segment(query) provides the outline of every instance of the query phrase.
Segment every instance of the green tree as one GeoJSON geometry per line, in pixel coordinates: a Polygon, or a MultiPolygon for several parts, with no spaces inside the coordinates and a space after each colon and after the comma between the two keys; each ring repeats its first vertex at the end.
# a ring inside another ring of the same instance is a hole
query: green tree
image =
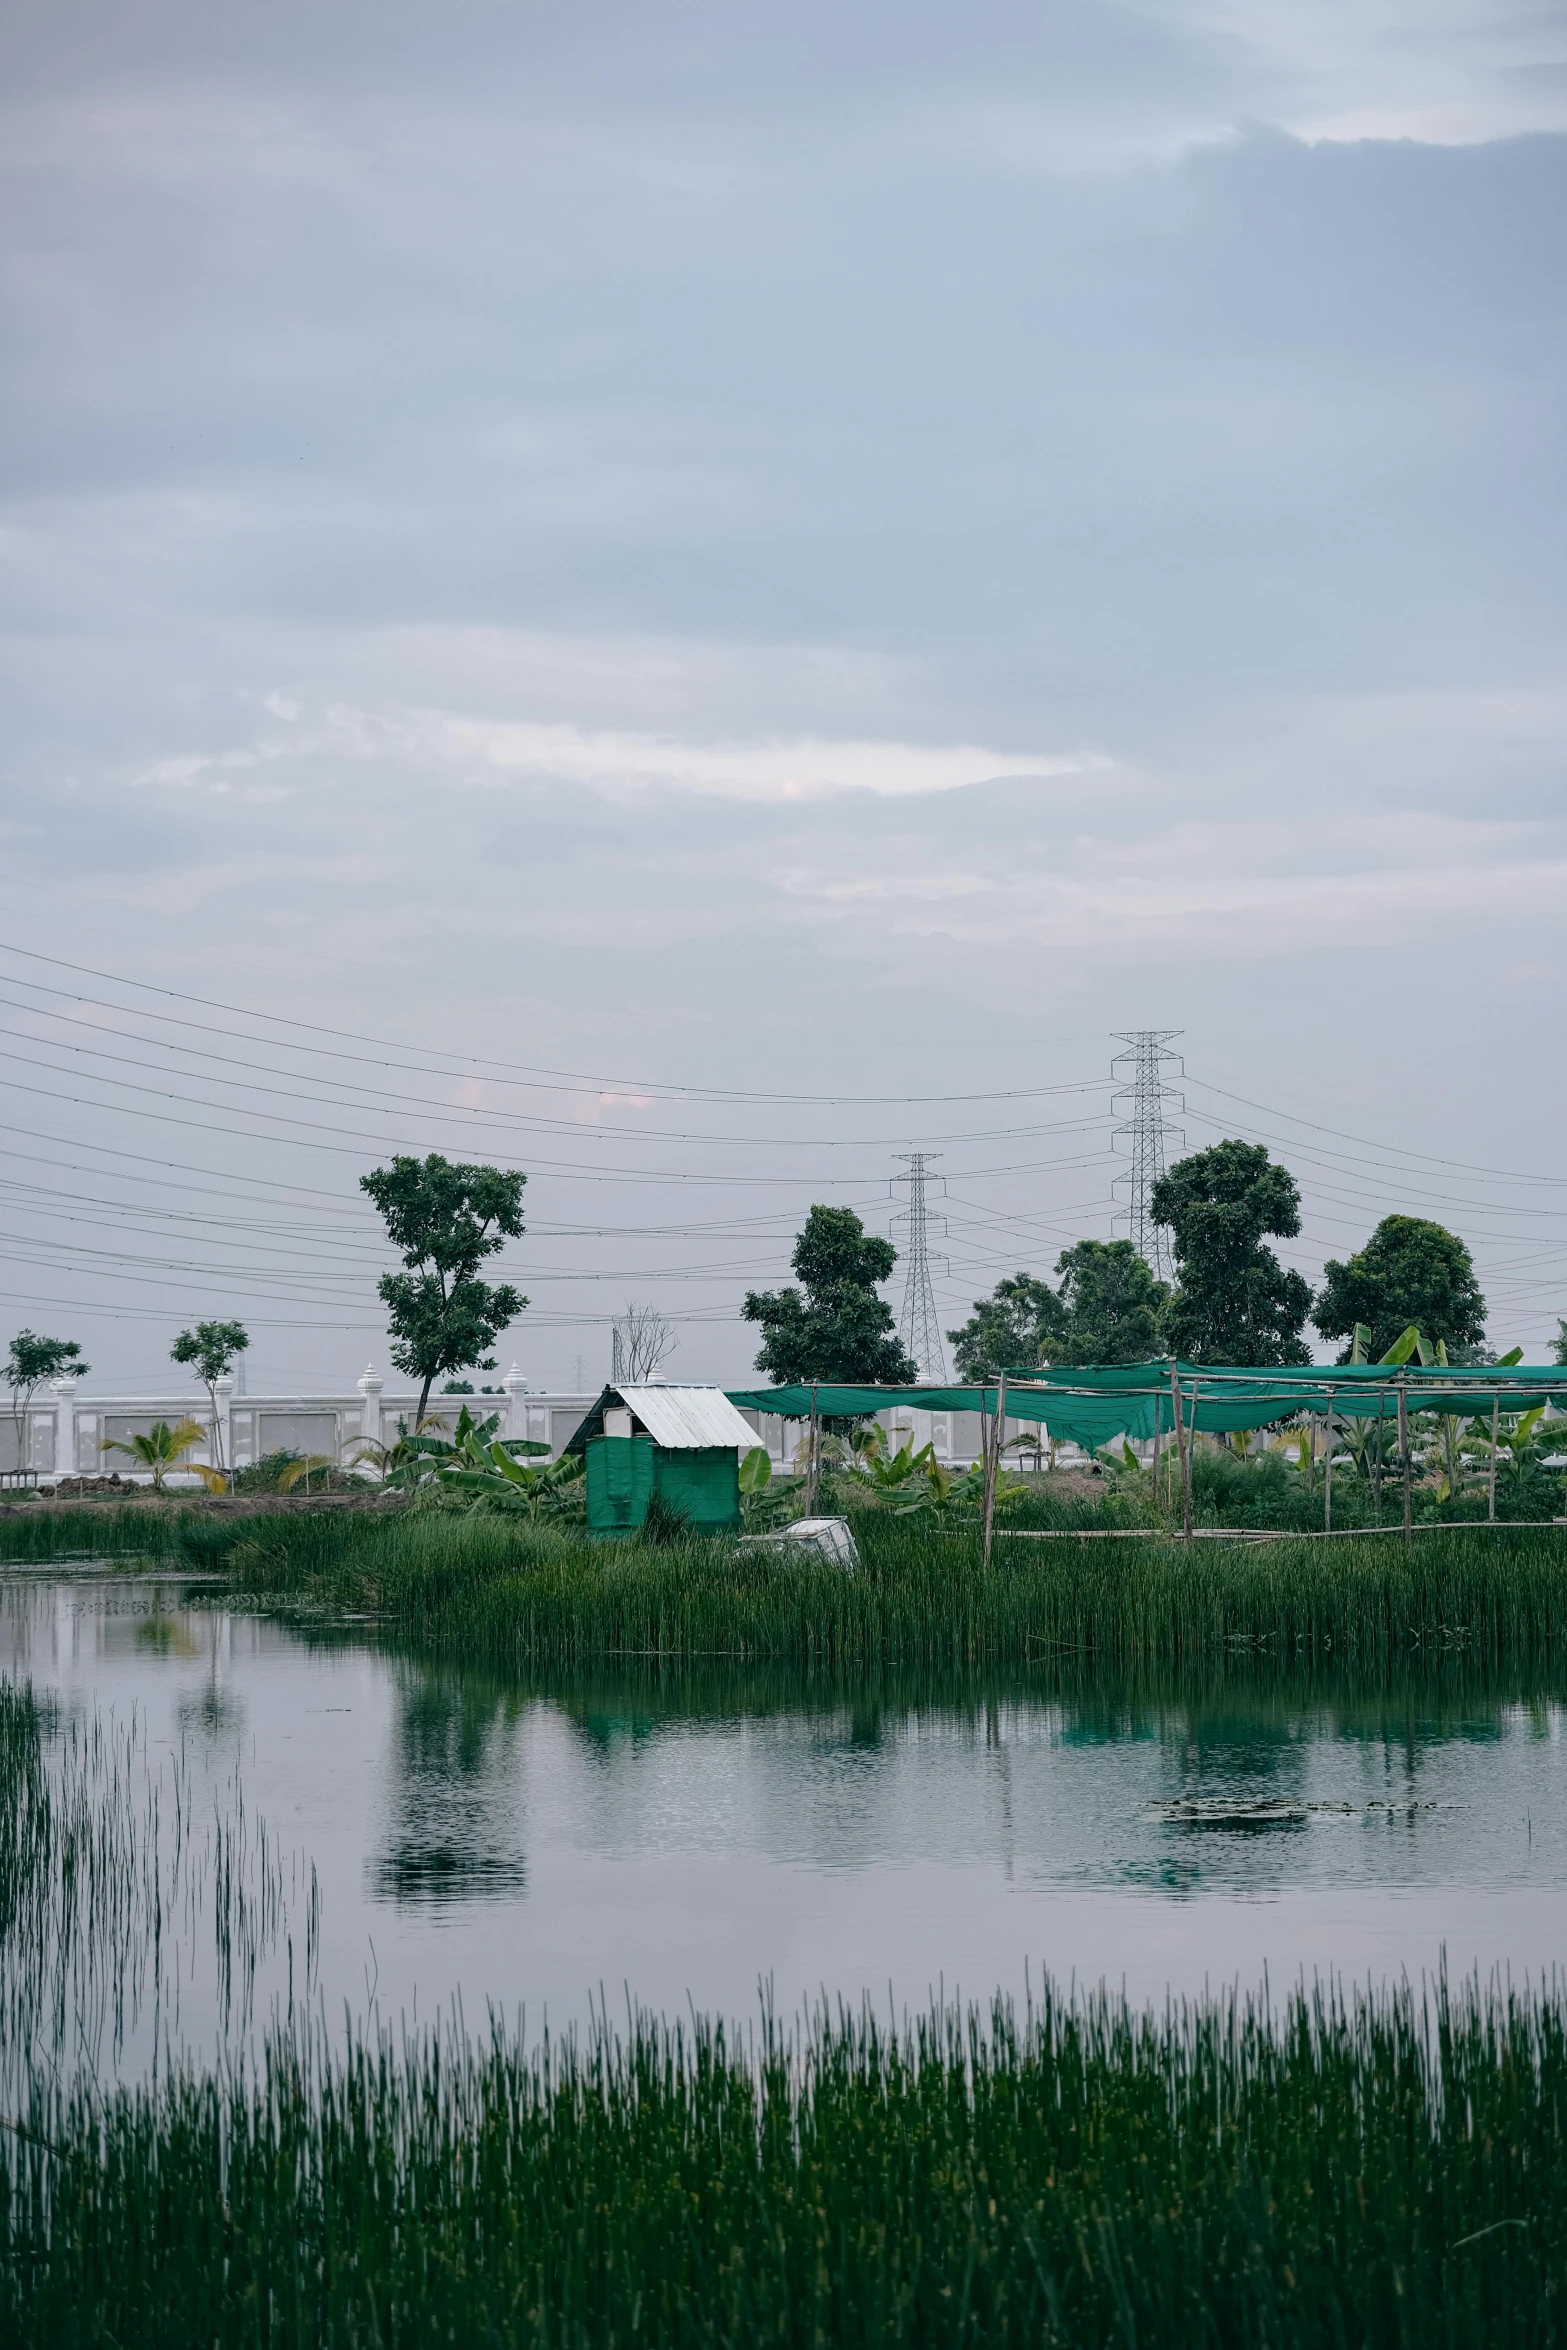
{"type": "Polygon", "coordinates": [[[1556,1338],[1551,1342],[1552,1358],[1557,1364],[1567,1367],[1567,1320],[1559,1318],[1556,1338]]]}
{"type": "Polygon", "coordinates": [[[388,1310],[394,1367],[422,1383],[416,1424],[424,1419],[433,1380],[450,1372],[497,1367],[488,1351],[498,1336],[524,1309],[529,1301],[511,1284],[488,1284],[478,1277],[480,1265],[523,1231],[522,1192],[526,1176],[486,1165],[453,1163],[434,1152],[422,1160],[403,1154],[359,1180],[377,1208],[407,1270],[382,1276],[377,1291],[388,1310]]]}
{"type": "Polygon", "coordinates": [[[1455,1235],[1434,1221],[1401,1215],[1385,1216],[1363,1248],[1346,1261],[1328,1260],[1312,1318],[1325,1338],[1351,1340],[1356,1322],[1369,1326],[1374,1360],[1409,1326],[1416,1325],[1431,1345],[1443,1341],[1450,1355],[1481,1346],[1484,1337],[1485,1301],[1478,1288],[1468,1247],[1455,1235]]]}
{"type": "Polygon", "coordinates": [[[212,1465],[222,1475],[225,1471],[216,1396],[217,1382],[228,1374],[239,1355],[248,1349],[248,1333],[238,1321],[200,1321],[192,1330],[182,1331],[171,1349],[171,1360],[177,1365],[193,1369],[206,1388],[209,1400],[212,1465]]]}
{"type": "Polygon", "coordinates": [[[1161,1319],[1169,1298],[1169,1286],[1158,1280],[1128,1238],[1109,1242],[1082,1240],[1063,1252],[1056,1263],[1064,1331],[1054,1359],[1059,1364],[1084,1365],[1144,1361],[1161,1350],[1161,1319]]]}
{"type": "Polygon", "coordinates": [[[67,1375],[84,1376],[90,1369],[77,1342],[44,1337],[23,1328],[12,1339],[3,1375],[11,1397],[11,1414],[16,1430],[16,1462],[18,1474],[26,1470],[25,1420],[37,1387],[46,1381],[67,1375]]]}
{"type": "Polygon", "coordinates": [[[1283,1267],[1264,1236],[1293,1237],[1300,1231],[1299,1194],[1293,1177],[1259,1145],[1228,1139],[1176,1163],[1154,1187],[1151,1203],[1153,1218],[1171,1231],[1179,1283],[1163,1315],[1166,1341],[1179,1355],[1196,1362],[1258,1366],[1306,1363],[1311,1358],[1301,1331],[1312,1302],[1309,1286],[1300,1274],[1283,1267]]]}
{"type": "Polygon", "coordinates": [[[990,1297],[974,1301],[974,1314],[964,1326],[946,1333],[953,1346],[956,1376],[963,1381],[993,1381],[1002,1370],[1012,1367],[1038,1367],[1056,1358],[1067,1320],[1060,1298],[1045,1280],[1021,1271],[1000,1281],[990,1297]]]}
{"type": "Polygon", "coordinates": [[[813,1205],[794,1249],[791,1264],[803,1287],[746,1295],[742,1317],[761,1325],[764,1336],[755,1366],[780,1384],[829,1381],[853,1384],[910,1384],[918,1372],[895,1333],[892,1312],[876,1287],[891,1275],[897,1255],[890,1241],[866,1233],[859,1217],[850,1209],[813,1205]]]}

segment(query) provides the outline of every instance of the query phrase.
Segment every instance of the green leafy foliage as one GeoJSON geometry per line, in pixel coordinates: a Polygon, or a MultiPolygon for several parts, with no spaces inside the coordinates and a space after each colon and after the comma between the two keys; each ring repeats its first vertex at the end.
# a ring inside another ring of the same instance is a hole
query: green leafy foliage
{"type": "Polygon", "coordinates": [[[216,1390],[217,1382],[228,1374],[238,1356],[249,1348],[248,1333],[238,1321],[208,1320],[180,1333],[171,1349],[171,1360],[179,1366],[191,1369],[207,1388],[210,1414],[209,1429],[214,1468],[220,1475],[223,1471],[222,1428],[217,1406],[216,1390]]]}
{"type": "Polygon", "coordinates": [[[176,1364],[193,1370],[197,1378],[210,1388],[230,1372],[239,1355],[248,1349],[249,1341],[245,1328],[237,1321],[208,1320],[200,1322],[191,1329],[180,1333],[170,1350],[170,1359],[176,1364]]]}
{"type": "Polygon", "coordinates": [[[1021,1271],[1000,1281],[989,1298],[975,1300],[972,1318],[960,1328],[946,1332],[954,1351],[954,1372],[960,1381],[993,1381],[1004,1369],[1040,1366],[1054,1360],[1065,1331],[1066,1313],[1056,1292],[1045,1280],[1021,1271]]]}
{"type": "MultiPolygon", "coordinates": [[[[978,1462],[962,1473],[940,1462],[931,1443],[915,1451],[909,1442],[890,1452],[883,1430],[876,1424],[856,1432],[846,1448],[851,1456],[845,1479],[851,1496],[900,1516],[923,1517],[952,1522],[979,1516],[985,1491],[983,1467],[978,1462]]],[[[994,1505],[998,1513],[1010,1510],[1027,1491],[1021,1480],[999,1473],[996,1481],[994,1505]]]]}
{"type": "Polygon", "coordinates": [[[1435,1221],[1392,1214],[1382,1219],[1365,1246],[1346,1261],[1328,1260],[1312,1317],[1323,1337],[1348,1341],[1338,1360],[1348,1363],[1355,1326],[1364,1323],[1369,1333],[1365,1344],[1374,1360],[1409,1326],[1417,1326],[1433,1347],[1439,1340],[1457,1360],[1459,1350],[1477,1349],[1484,1336],[1485,1308],[1467,1245],[1435,1221]]]}
{"type": "Polygon", "coordinates": [[[26,1469],[25,1418],[37,1388],[46,1381],[70,1375],[83,1377],[90,1370],[78,1342],[55,1339],[24,1329],[17,1332],[11,1341],[2,1374],[11,1398],[10,1415],[15,1426],[17,1471],[26,1469]]]}
{"type": "Polygon", "coordinates": [[[792,1265],[801,1285],[767,1293],[747,1292],[742,1316],[762,1326],[763,1340],[755,1367],[780,1383],[834,1381],[852,1384],[908,1384],[918,1375],[895,1332],[892,1311],[877,1291],[891,1275],[897,1256],[890,1241],[866,1233],[860,1218],[850,1209],[813,1205],[793,1252],[792,1265]]]}
{"type": "Polygon", "coordinates": [[[423,1160],[400,1154],[387,1166],[360,1177],[360,1185],[376,1205],[406,1270],[381,1276],[377,1291],[388,1310],[394,1367],[422,1383],[416,1420],[424,1420],[432,1382],[450,1372],[497,1367],[489,1351],[496,1339],[529,1302],[512,1284],[488,1284],[479,1277],[479,1267],[523,1230],[522,1197],[525,1175],[482,1164],[454,1163],[433,1152],[423,1160]]]}
{"type": "Polygon", "coordinates": [[[25,1329],[17,1332],[10,1343],[2,1376],[15,1401],[20,1398],[24,1409],[38,1386],[46,1381],[66,1376],[84,1377],[91,1367],[83,1358],[80,1343],[45,1337],[25,1329]]]}
{"type": "MultiPolygon", "coordinates": [[[[162,1492],[166,1476],[172,1471],[189,1466],[188,1456],[194,1447],[206,1441],[208,1432],[195,1418],[187,1416],[174,1423],[158,1421],[149,1432],[133,1434],[125,1439],[103,1440],[100,1450],[127,1455],[151,1475],[153,1490],[162,1492]]],[[[219,1473],[212,1471],[220,1486],[223,1481],[219,1473]]]]}
{"type": "Polygon", "coordinates": [[[1065,1327],[1054,1360],[1065,1365],[1105,1364],[1144,1361],[1161,1350],[1161,1323],[1169,1295],[1168,1286],[1158,1280],[1128,1238],[1109,1242],[1085,1240],[1062,1252],[1056,1264],[1065,1327]]]}
{"type": "Polygon", "coordinates": [[[391,1486],[438,1496],[465,1497],[473,1507],[516,1512],[531,1518],[581,1516],[584,1506],[583,1462],[571,1454],[547,1463],[549,1446],[529,1439],[498,1439],[499,1414],[476,1421],[464,1402],[450,1436],[438,1422],[427,1421],[387,1451],[379,1464],[384,1481],[391,1486]]]}
{"type": "Polygon", "coordinates": [[[1273,1163],[1263,1146],[1228,1139],[1178,1162],[1153,1188],[1152,1213],[1171,1231],[1179,1283],[1163,1317],[1170,1350],[1191,1362],[1253,1366],[1304,1364],[1311,1358],[1301,1333],[1311,1302],[1311,1290],[1301,1275],[1283,1266],[1265,1237],[1294,1237],[1300,1230],[1299,1191],[1289,1171],[1273,1163]]]}
{"type": "Polygon", "coordinates": [[[1060,1289],[1024,1271],[1002,1280],[989,1299],[975,1301],[974,1316],[961,1329],[949,1331],[957,1376],[964,1380],[994,1380],[1002,1371],[1031,1369],[1047,1364],[1093,1364],[1141,1361],[1160,1351],[1161,1316],[1168,1294],[1128,1239],[1108,1243],[1086,1239],[1061,1252],[1055,1267],[1060,1289]]]}

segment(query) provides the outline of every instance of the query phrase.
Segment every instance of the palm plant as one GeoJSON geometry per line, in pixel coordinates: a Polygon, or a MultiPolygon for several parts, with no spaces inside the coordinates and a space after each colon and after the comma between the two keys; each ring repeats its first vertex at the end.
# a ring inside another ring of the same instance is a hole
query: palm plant
{"type": "Polygon", "coordinates": [[[174,1469],[186,1468],[198,1475],[211,1491],[223,1492],[228,1482],[219,1471],[186,1458],[194,1447],[207,1440],[207,1430],[188,1414],[173,1424],[159,1420],[147,1434],[138,1433],[122,1440],[105,1439],[99,1448],[106,1452],[118,1452],[133,1458],[150,1474],[154,1492],[162,1493],[165,1477],[174,1469]]]}
{"type": "Polygon", "coordinates": [[[307,1454],[294,1459],[282,1470],[278,1478],[278,1492],[285,1494],[291,1493],[302,1481],[308,1496],[310,1475],[332,1470],[336,1465],[333,1456],[325,1454],[307,1454]]]}

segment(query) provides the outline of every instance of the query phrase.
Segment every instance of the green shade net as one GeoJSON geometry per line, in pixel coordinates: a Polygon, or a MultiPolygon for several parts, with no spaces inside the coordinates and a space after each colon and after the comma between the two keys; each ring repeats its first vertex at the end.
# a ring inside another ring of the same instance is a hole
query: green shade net
{"type": "MultiPolygon", "coordinates": [[[[1183,1426],[1213,1432],[1260,1427],[1307,1411],[1353,1419],[1396,1418],[1401,1387],[1410,1411],[1436,1411],[1467,1418],[1490,1414],[1494,1397],[1511,1414],[1552,1400],[1567,1408],[1567,1367],[1517,1365],[1476,1370],[1363,1365],[1256,1370],[1156,1360],[1139,1364],[1048,1368],[1007,1375],[1007,1418],[1044,1423],[1053,1437],[1092,1451],[1122,1435],[1141,1442],[1174,1430],[1173,1378],[1179,1383],[1183,1426]]],[[[790,1418],[867,1418],[898,1405],[929,1412],[995,1412],[997,1385],[878,1387],[820,1383],[726,1391],[737,1406],[790,1418]]]]}

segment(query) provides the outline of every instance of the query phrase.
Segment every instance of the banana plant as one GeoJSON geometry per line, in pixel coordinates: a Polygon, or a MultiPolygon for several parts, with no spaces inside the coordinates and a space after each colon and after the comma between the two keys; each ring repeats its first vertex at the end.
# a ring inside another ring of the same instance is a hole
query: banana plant
{"type": "Polygon", "coordinates": [[[476,1505],[523,1511],[532,1518],[574,1515],[584,1501],[584,1464],[569,1453],[542,1467],[515,1459],[505,1444],[492,1441],[478,1465],[440,1465],[435,1473],[440,1487],[472,1494],[476,1505]]]}
{"type": "Polygon", "coordinates": [[[1515,1496],[1521,1496],[1538,1464],[1539,1446],[1536,1433],[1544,1414],[1544,1405],[1538,1405],[1516,1416],[1498,1431],[1498,1469],[1515,1496]]]}
{"type": "Polygon", "coordinates": [[[452,1434],[421,1433],[406,1440],[414,1464],[430,1463],[427,1474],[442,1489],[471,1493],[475,1500],[510,1509],[522,1509],[532,1516],[567,1513],[579,1499],[585,1464],[570,1454],[544,1466],[529,1466],[529,1457],[548,1456],[548,1445],[527,1439],[498,1439],[499,1414],[476,1421],[464,1403],[452,1434]]]}
{"type": "Polygon", "coordinates": [[[935,1463],[934,1449],[929,1443],[916,1453],[908,1441],[889,1458],[881,1429],[877,1428],[864,1440],[856,1445],[854,1458],[846,1473],[851,1481],[879,1497],[901,1492],[935,1463]]]}
{"type": "Polygon", "coordinates": [[[765,1531],[789,1518],[804,1484],[804,1476],[787,1476],[774,1480],[769,1456],[764,1446],[753,1446],[740,1462],[738,1477],[743,1522],[753,1530],[765,1531]]]}
{"type": "Polygon", "coordinates": [[[450,1471],[465,1470],[486,1474],[493,1472],[492,1450],[498,1444],[508,1457],[548,1455],[549,1446],[533,1440],[496,1438],[500,1415],[492,1414],[482,1421],[475,1420],[465,1403],[450,1434],[438,1416],[426,1416],[411,1434],[403,1429],[390,1447],[366,1441],[348,1458],[348,1467],[370,1466],[386,1485],[408,1489],[438,1484],[450,1471]]]}
{"type": "MultiPolygon", "coordinates": [[[[846,1475],[895,1516],[967,1516],[982,1508],[985,1482],[983,1464],[977,1463],[961,1475],[939,1461],[930,1443],[915,1451],[907,1442],[888,1459],[881,1430],[868,1433],[846,1475]]],[[[995,1507],[999,1510],[1012,1506],[1027,1490],[1022,1481],[998,1469],[995,1487],[995,1507]]]]}

